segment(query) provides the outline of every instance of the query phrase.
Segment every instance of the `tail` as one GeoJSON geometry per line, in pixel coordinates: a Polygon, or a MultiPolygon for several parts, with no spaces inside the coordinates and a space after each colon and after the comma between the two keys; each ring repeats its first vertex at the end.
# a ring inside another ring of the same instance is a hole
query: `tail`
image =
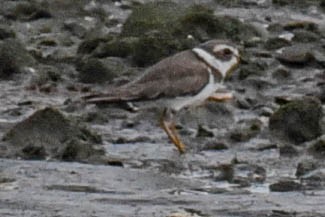
{"type": "Polygon", "coordinates": [[[82,99],[87,103],[93,103],[97,104],[104,103],[114,103],[128,101],[137,100],[139,97],[137,93],[126,89],[114,89],[106,93],[97,93],[83,96],[82,99]]]}

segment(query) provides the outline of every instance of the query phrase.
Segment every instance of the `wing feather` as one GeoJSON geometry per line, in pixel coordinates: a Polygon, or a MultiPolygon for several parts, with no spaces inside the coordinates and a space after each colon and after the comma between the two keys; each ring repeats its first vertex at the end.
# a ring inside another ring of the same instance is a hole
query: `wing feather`
{"type": "Polygon", "coordinates": [[[149,100],[164,97],[168,98],[185,95],[194,95],[202,89],[207,84],[209,77],[207,66],[200,61],[199,62],[193,51],[187,50],[170,57],[164,59],[146,70],[143,75],[132,82],[118,88],[113,89],[104,94],[90,95],[85,97],[86,101],[91,102],[116,102],[121,101],[144,100],[149,100]]]}

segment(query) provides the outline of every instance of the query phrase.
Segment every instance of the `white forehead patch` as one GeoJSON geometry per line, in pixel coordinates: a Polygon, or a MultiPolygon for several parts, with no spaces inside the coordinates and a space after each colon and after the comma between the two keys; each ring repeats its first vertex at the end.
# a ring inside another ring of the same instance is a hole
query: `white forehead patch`
{"type": "Polygon", "coordinates": [[[238,49],[235,48],[231,46],[223,44],[219,45],[217,45],[213,48],[213,52],[215,52],[215,53],[222,50],[227,49],[231,50],[236,56],[240,56],[239,55],[238,49]]]}

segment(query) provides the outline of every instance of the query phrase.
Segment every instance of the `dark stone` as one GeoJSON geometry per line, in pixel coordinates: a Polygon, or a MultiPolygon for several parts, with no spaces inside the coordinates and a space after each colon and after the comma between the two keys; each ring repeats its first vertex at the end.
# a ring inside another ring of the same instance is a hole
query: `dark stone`
{"type": "Polygon", "coordinates": [[[244,40],[258,35],[257,31],[251,26],[243,23],[235,18],[227,16],[216,16],[211,9],[201,5],[194,5],[187,7],[168,1],[158,1],[144,4],[135,8],[124,24],[120,37],[134,37],[139,38],[139,42],[136,47],[134,53],[132,53],[135,62],[140,66],[149,65],[156,62],[162,58],[173,54],[181,50],[193,47],[194,44],[214,38],[223,38],[232,39],[236,41],[244,40]],[[193,36],[194,40],[187,37],[189,35],[193,36]]]}
{"type": "MultiPolygon", "coordinates": [[[[80,54],[89,54],[93,52],[101,42],[106,42],[107,40],[108,39],[101,38],[92,38],[90,39],[86,39],[81,42],[78,48],[77,53],[80,54]]],[[[111,39],[111,38],[109,39],[110,41],[111,39]]]]}
{"type": "Polygon", "coordinates": [[[324,10],[325,6],[325,0],[321,0],[320,3],[320,8],[321,6],[324,10]]]}
{"type": "Polygon", "coordinates": [[[316,32],[318,31],[318,25],[316,23],[309,21],[291,21],[289,22],[284,24],[283,27],[284,30],[291,31],[295,30],[302,29],[309,31],[316,32]]]}
{"type": "Polygon", "coordinates": [[[286,192],[295,191],[299,191],[303,190],[303,185],[294,181],[288,180],[284,180],[270,185],[269,187],[270,191],[275,192],[286,192]]]}
{"type": "Polygon", "coordinates": [[[242,125],[244,126],[240,126],[232,131],[230,134],[230,139],[231,139],[236,142],[242,142],[247,141],[256,136],[260,131],[261,127],[261,123],[256,120],[254,120],[250,122],[252,123],[246,123],[242,125]]]}
{"type": "Polygon", "coordinates": [[[283,29],[283,26],[279,23],[274,23],[270,24],[267,28],[267,30],[274,33],[278,33],[278,34],[282,33],[283,29]]]}
{"type": "Polygon", "coordinates": [[[319,35],[313,32],[301,29],[300,29],[292,31],[294,34],[293,41],[303,43],[307,43],[320,41],[318,40],[320,39],[319,35]]]}
{"type": "Polygon", "coordinates": [[[0,44],[0,79],[6,79],[11,78],[13,74],[22,72],[23,67],[27,66],[32,65],[35,61],[31,55],[29,54],[21,43],[14,39],[5,39],[7,40],[3,40],[0,44]]]}
{"type": "Polygon", "coordinates": [[[44,147],[42,146],[38,146],[28,145],[24,147],[23,147],[21,151],[24,157],[24,159],[31,160],[42,160],[46,158],[46,151],[44,147]]]}
{"type": "Polygon", "coordinates": [[[92,53],[92,56],[101,58],[106,57],[114,56],[117,57],[126,57],[134,54],[135,50],[135,47],[138,45],[139,39],[135,37],[127,37],[123,38],[114,38],[106,42],[104,42],[100,43],[92,53]]]}
{"type": "Polygon", "coordinates": [[[317,169],[317,164],[313,161],[307,160],[305,160],[301,162],[300,161],[297,167],[297,169],[295,174],[298,178],[299,177],[303,176],[312,171],[316,169],[317,169]]]}
{"type": "Polygon", "coordinates": [[[241,109],[248,109],[252,108],[253,105],[251,104],[253,103],[250,98],[248,98],[239,96],[237,97],[236,98],[236,106],[241,109]]]}
{"type": "Polygon", "coordinates": [[[83,38],[85,35],[87,31],[87,29],[78,22],[74,20],[69,20],[65,21],[63,26],[64,28],[65,29],[69,31],[74,35],[80,38],[83,38]]]}
{"type": "Polygon", "coordinates": [[[249,62],[249,63],[240,67],[239,76],[238,74],[240,80],[243,80],[250,76],[256,75],[254,76],[260,76],[264,74],[265,73],[265,69],[267,68],[266,64],[263,64],[263,62],[249,62]]]}
{"type": "Polygon", "coordinates": [[[319,90],[319,94],[318,92],[317,99],[318,97],[320,101],[321,100],[322,103],[325,103],[325,84],[321,84],[323,85],[320,85],[319,90]]]}
{"type": "Polygon", "coordinates": [[[14,157],[18,156],[24,159],[37,159],[52,158],[62,160],[89,162],[96,162],[100,161],[100,157],[104,155],[104,151],[94,146],[101,143],[101,137],[91,132],[87,129],[76,122],[68,118],[56,109],[50,108],[47,108],[37,111],[29,117],[13,127],[4,135],[3,140],[8,144],[6,157],[14,157]]]}
{"type": "Polygon", "coordinates": [[[17,179],[5,177],[0,177],[0,184],[9,183],[17,181],[15,180],[17,179]]]}
{"type": "Polygon", "coordinates": [[[8,38],[14,38],[16,35],[14,31],[8,26],[4,25],[0,25],[0,40],[2,40],[8,38]]]}
{"type": "Polygon", "coordinates": [[[323,168],[319,168],[321,169],[316,169],[311,171],[300,177],[300,178],[306,186],[306,188],[313,190],[318,189],[323,189],[325,185],[325,169],[323,168]]]}
{"type": "Polygon", "coordinates": [[[322,136],[322,137],[318,139],[315,141],[311,142],[311,145],[310,143],[308,149],[309,153],[310,153],[317,157],[324,158],[325,156],[325,137],[322,136]]]}
{"type": "Polygon", "coordinates": [[[153,31],[147,33],[140,37],[138,43],[135,44],[134,49],[132,56],[133,56],[133,61],[139,66],[146,66],[151,65],[157,62],[163,58],[171,55],[177,52],[186,48],[188,48],[180,44],[177,40],[173,40],[173,38],[167,35],[161,35],[161,33],[157,31],[153,31]]]}
{"type": "Polygon", "coordinates": [[[205,126],[201,125],[200,124],[197,131],[197,135],[195,136],[200,137],[213,137],[214,135],[212,131],[205,126]]]}
{"type": "Polygon", "coordinates": [[[157,1],[159,2],[154,2],[141,5],[135,8],[124,24],[122,32],[122,36],[128,36],[138,37],[147,32],[154,30],[167,30],[167,28],[171,28],[172,24],[176,24],[177,20],[180,13],[184,12],[184,9],[175,3],[168,1],[157,1]]]}
{"type": "Polygon", "coordinates": [[[279,81],[286,81],[287,78],[288,80],[291,76],[291,71],[285,68],[280,68],[276,69],[273,73],[272,71],[272,77],[278,80],[279,81]]]}
{"type": "Polygon", "coordinates": [[[114,78],[115,78],[118,73],[116,67],[113,66],[108,64],[105,64],[102,60],[93,58],[83,60],[79,60],[76,65],[76,68],[79,73],[78,77],[81,82],[88,83],[104,83],[108,81],[110,81],[114,78]]]}
{"type": "Polygon", "coordinates": [[[231,164],[224,164],[217,167],[215,173],[215,179],[218,181],[227,181],[231,183],[239,184],[241,188],[242,187],[247,187],[251,185],[251,183],[262,183],[265,181],[266,175],[266,170],[262,167],[255,165],[244,163],[233,163],[231,164]]]}
{"type": "Polygon", "coordinates": [[[62,80],[62,76],[59,70],[59,69],[56,68],[52,66],[46,65],[39,65],[36,70],[36,72],[31,79],[29,83],[29,89],[41,89],[47,85],[51,85],[56,86],[56,83],[62,80]]]}
{"type": "Polygon", "coordinates": [[[49,10],[43,7],[39,4],[33,3],[34,2],[30,2],[26,3],[20,3],[18,4],[6,15],[7,17],[8,18],[16,20],[17,19],[27,21],[35,20],[45,18],[50,18],[53,16],[52,15],[49,11],[49,10]]]}
{"type": "Polygon", "coordinates": [[[322,0],[316,0],[300,1],[294,1],[294,2],[290,0],[272,0],[272,2],[274,5],[281,6],[285,6],[290,5],[291,7],[298,8],[302,8],[307,7],[311,5],[319,6],[321,4],[322,0]]]}
{"type": "Polygon", "coordinates": [[[320,101],[318,99],[311,97],[303,97],[305,98],[294,100],[284,105],[279,108],[270,118],[269,123],[269,127],[274,136],[278,138],[286,140],[291,142],[295,144],[299,144],[303,142],[311,140],[321,135],[321,128],[320,121],[322,117],[322,109],[320,101]]]}
{"type": "Polygon", "coordinates": [[[199,37],[202,36],[202,30],[211,38],[222,38],[230,40],[238,41],[238,42],[246,40],[259,35],[257,31],[252,25],[246,24],[242,22],[236,18],[228,16],[215,16],[213,10],[203,6],[195,5],[188,8],[183,17],[180,18],[180,28],[183,33],[188,33],[201,40],[204,40],[204,37],[199,37]]]}
{"type": "Polygon", "coordinates": [[[288,103],[293,101],[294,100],[292,96],[282,95],[278,96],[275,96],[274,98],[274,102],[279,105],[283,105],[288,104],[288,103]]]}
{"type": "Polygon", "coordinates": [[[296,65],[300,65],[298,66],[305,65],[306,65],[313,62],[315,58],[312,52],[311,51],[312,48],[302,45],[294,45],[296,46],[287,47],[282,50],[282,53],[276,55],[276,58],[281,62],[285,64],[296,65]]]}
{"type": "Polygon", "coordinates": [[[206,143],[202,149],[205,150],[212,151],[225,150],[229,148],[230,147],[226,146],[228,145],[222,142],[212,141],[210,141],[206,143]]]}
{"type": "Polygon", "coordinates": [[[203,41],[214,38],[225,38],[240,41],[259,34],[252,26],[240,22],[238,19],[226,16],[215,17],[213,10],[201,5],[194,5],[187,7],[168,1],[159,1],[144,4],[136,7],[126,21],[120,36],[114,38],[105,42],[89,41],[82,44],[79,48],[79,52],[84,52],[84,50],[92,50],[92,55],[99,58],[110,56],[125,57],[130,56],[135,64],[139,66],[147,66],[155,63],[165,57],[186,49],[191,48],[196,44],[203,41]],[[193,38],[187,38],[189,34],[193,38]]]}
{"type": "Polygon", "coordinates": [[[41,46],[54,47],[58,45],[57,41],[53,38],[47,38],[42,40],[37,44],[41,46]]]}
{"type": "Polygon", "coordinates": [[[290,3],[288,0],[272,0],[272,3],[276,5],[283,6],[284,6],[290,3]]]}
{"type": "Polygon", "coordinates": [[[277,38],[271,38],[267,40],[264,46],[267,50],[274,50],[284,47],[291,45],[291,43],[285,39],[276,37],[277,38]]]}
{"type": "Polygon", "coordinates": [[[75,161],[77,160],[86,162],[89,158],[93,157],[94,154],[99,156],[105,154],[104,150],[96,150],[93,148],[93,144],[86,142],[75,140],[72,139],[67,142],[60,152],[57,153],[56,158],[61,159],[64,161],[75,161]]]}
{"type": "Polygon", "coordinates": [[[294,157],[299,155],[299,151],[292,145],[289,145],[288,144],[280,146],[279,151],[280,156],[285,157],[294,157]]]}

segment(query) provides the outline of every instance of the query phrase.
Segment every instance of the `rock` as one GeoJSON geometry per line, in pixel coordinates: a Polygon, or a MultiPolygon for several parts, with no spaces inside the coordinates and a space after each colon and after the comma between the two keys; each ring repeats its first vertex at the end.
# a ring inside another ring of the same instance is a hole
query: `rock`
{"type": "Polygon", "coordinates": [[[20,157],[24,159],[39,159],[52,158],[60,160],[88,162],[100,162],[100,157],[104,155],[104,151],[94,146],[101,143],[101,138],[76,122],[68,118],[56,109],[48,107],[37,111],[29,117],[11,128],[4,136],[2,140],[8,143],[6,157],[20,157]]]}
{"type": "Polygon", "coordinates": [[[134,49],[132,54],[133,60],[137,65],[141,67],[151,65],[157,62],[163,58],[171,55],[181,50],[188,48],[177,40],[173,40],[173,38],[168,36],[168,37],[161,36],[160,37],[161,33],[157,31],[153,31],[147,33],[140,37],[138,43],[135,44],[134,49]]]}
{"type": "Polygon", "coordinates": [[[51,37],[47,37],[49,38],[45,38],[39,41],[38,45],[41,46],[52,47],[54,47],[58,46],[58,42],[56,41],[57,40],[51,37]]]}
{"type": "Polygon", "coordinates": [[[61,74],[59,70],[56,68],[52,66],[46,65],[40,65],[36,70],[36,71],[31,79],[29,84],[29,88],[32,89],[42,88],[42,86],[49,84],[54,84],[62,80],[61,74]]]}
{"type": "Polygon", "coordinates": [[[243,23],[235,18],[224,16],[215,16],[213,10],[201,5],[194,5],[187,7],[168,1],[161,1],[157,2],[147,3],[135,8],[124,24],[120,37],[135,37],[139,38],[139,42],[133,55],[134,61],[141,66],[149,65],[159,60],[167,55],[168,56],[182,50],[193,47],[194,44],[214,38],[223,38],[232,39],[238,41],[244,40],[258,35],[257,31],[251,26],[243,23]],[[192,37],[188,38],[189,34],[192,37]]]}
{"type": "Polygon", "coordinates": [[[303,97],[305,98],[294,100],[282,106],[270,117],[269,124],[269,128],[272,134],[277,138],[297,144],[314,139],[322,134],[321,128],[320,121],[322,117],[322,109],[320,101],[318,99],[311,97],[303,97]]]}
{"type": "Polygon", "coordinates": [[[204,40],[204,37],[200,37],[202,34],[202,28],[210,38],[222,38],[239,42],[244,41],[260,35],[254,26],[242,22],[236,18],[228,16],[214,16],[214,11],[208,8],[198,5],[193,6],[189,7],[183,17],[180,18],[180,27],[184,33],[188,33],[197,39],[204,40]]]}
{"type": "Polygon", "coordinates": [[[320,7],[324,9],[325,7],[325,1],[323,0],[321,0],[320,3],[320,7]]]}
{"type": "Polygon", "coordinates": [[[302,44],[303,45],[296,45],[289,47],[283,48],[276,56],[276,57],[281,63],[293,65],[306,65],[309,63],[311,63],[315,59],[310,47],[302,44]]]}
{"type": "Polygon", "coordinates": [[[283,6],[287,5],[288,3],[289,5],[289,1],[287,0],[272,0],[272,3],[276,5],[283,6]]]}
{"type": "Polygon", "coordinates": [[[281,95],[279,96],[274,96],[274,102],[279,105],[283,105],[288,104],[288,103],[293,101],[295,99],[294,96],[288,95],[281,95]]]}
{"type": "Polygon", "coordinates": [[[325,66],[325,53],[323,51],[319,50],[314,49],[316,50],[313,51],[313,55],[314,57],[316,62],[319,66],[324,68],[325,66]]]}
{"type": "Polygon", "coordinates": [[[323,188],[325,185],[325,170],[324,168],[320,168],[320,169],[313,170],[309,172],[301,177],[300,178],[304,183],[308,189],[323,189],[323,188]]]}
{"type": "Polygon", "coordinates": [[[269,185],[270,191],[275,192],[286,192],[295,191],[299,191],[303,190],[303,185],[294,181],[290,180],[283,180],[273,184],[269,185]]]}
{"type": "Polygon", "coordinates": [[[272,0],[272,3],[275,5],[280,6],[284,6],[289,5],[293,7],[297,7],[301,8],[310,6],[311,5],[318,6],[322,0],[318,0],[302,1],[297,1],[293,2],[289,0],[272,0]]]}
{"type": "Polygon", "coordinates": [[[0,40],[2,40],[8,38],[13,38],[17,35],[15,33],[9,26],[5,25],[0,25],[0,40]]]}
{"type": "Polygon", "coordinates": [[[309,31],[316,32],[318,31],[318,27],[316,23],[309,21],[303,21],[297,20],[299,21],[291,21],[287,23],[283,24],[283,29],[289,31],[291,31],[299,29],[303,29],[309,31]]]}
{"type": "MultiPolygon", "coordinates": [[[[245,87],[252,88],[256,90],[254,91],[260,91],[268,89],[274,87],[275,83],[273,82],[265,76],[259,76],[261,77],[253,76],[249,76],[249,77],[245,79],[242,83],[245,87]]],[[[256,99],[252,98],[250,98],[251,102],[251,104],[255,104],[258,103],[256,99]]]]}
{"type": "Polygon", "coordinates": [[[21,153],[23,157],[23,159],[32,160],[42,160],[46,159],[46,156],[47,154],[45,149],[44,146],[37,146],[30,144],[31,145],[27,145],[21,149],[21,153]]]}
{"type": "Polygon", "coordinates": [[[249,63],[240,67],[240,69],[238,77],[241,80],[243,80],[250,76],[260,76],[264,74],[267,67],[263,62],[249,62],[249,63]]]}
{"type": "Polygon", "coordinates": [[[88,58],[83,60],[79,60],[76,64],[76,68],[79,73],[78,77],[81,82],[88,83],[105,83],[105,82],[113,80],[125,67],[123,63],[120,60],[112,58],[105,59],[88,58]]]}
{"type": "Polygon", "coordinates": [[[92,56],[100,58],[113,56],[116,57],[125,57],[129,56],[134,55],[136,47],[139,43],[139,39],[136,37],[127,37],[121,38],[115,37],[105,42],[99,43],[99,44],[96,48],[92,53],[92,56]]]}
{"type": "Polygon", "coordinates": [[[279,23],[271,23],[271,24],[267,26],[267,30],[270,32],[279,34],[283,32],[283,26],[279,23]]]}
{"type": "Polygon", "coordinates": [[[170,1],[158,1],[136,6],[124,24],[120,35],[104,41],[94,39],[85,41],[79,47],[78,52],[83,53],[90,49],[92,56],[101,58],[109,56],[124,57],[131,57],[134,63],[138,66],[147,66],[155,63],[164,57],[169,56],[179,51],[191,48],[196,44],[214,38],[225,38],[239,41],[259,35],[255,28],[238,20],[238,19],[226,16],[215,16],[213,10],[201,5],[194,5],[185,7],[170,1]]]}
{"type": "Polygon", "coordinates": [[[80,38],[83,38],[85,35],[87,31],[87,29],[80,23],[75,20],[71,19],[70,20],[66,20],[63,25],[63,28],[69,31],[74,35],[80,38]]]}
{"type": "Polygon", "coordinates": [[[283,38],[276,37],[274,38],[270,38],[266,41],[264,47],[266,48],[264,49],[270,50],[274,50],[284,47],[289,46],[291,45],[290,41],[287,40],[283,38]]]}
{"type": "Polygon", "coordinates": [[[297,176],[295,177],[300,177],[305,175],[310,172],[316,169],[317,169],[317,164],[313,161],[309,160],[305,160],[303,161],[298,163],[298,164],[295,175],[297,176]]]}
{"type": "Polygon", "coordinates": [[[241,123],[240,125],[231,132],[230,133],[230,139],[236,142],[242,142],[247,141],[256,136],[260,131],[262,123],[257,120],[249,120],[249,121],[241,123]]]}
{"type": "Polygon", "coordinates": [[[284,144],[286,145],[281,145],[279,148],[279,152],[280,156],[285,157],[294,157],[299,155],[299,150],[298,152],[297,148],[290,144],[284,144]]]}
{"type": "Polygon", "coordinates": [[[207,128],[207,127],[203,125],[200,125],[198,126],[197,135],[195,136],[200,137],[213,137],[214,135],[212,130],[207,128]]]}
{"type": "Polygon", "coordinates": [[[222,142],[214,141],[209,141],[203,146],[202,150],[207,151],[216,151],[229,149],[228,145],[222,142]]]}
{"type": "Polygon", "coordinates": [[[95,38],[87,39],[83,40],[80,44],[77,51],[78,54],[89,54],[93,52],[101,42],[105,42],[109,40],[112,40],[112,38],[108,39],[102,38],[98,37],[100,38],[95,38]]]}
{"type": "Polygon", "coordinates": [[[316,140],[311,142],[308,146],[308,149],[309,153],[310,153],[315,156],[320,158],[324,158],[325,156],[325,136],[320,137],[322,138],[316,139],[316,140]]]}
{"type": "Polygon", "coordinates": [[[320,40],[320,36],[317,34],[313,32],[304,30],[303,29],[293,30],[294,35],[293,40],[294,42],[305,43],[310,43],[316,42],[320,40]]]}
{"type": "Polygon", "coordinates": [[[261,37],[254,37],[250,38],[244,41],[244,47],[247,48],[256,48],[260,46],[260,45],[264,43],[261,37]]]}
{"type": "Polygon", "coordinates": [[[253,165],[245,163],[239,163],[237,164],[224,164],[217,167],[214,176],[217,181],[221,181],[223,180],[227,181],[231,183],[239,184],[241,187],[245,187],[250,186],[252,182],[259,183],[261,183],[265,181],[266,175],[266,171],[264,168],[257,165],[253,165]]]}
{"type": "Polygon", "coordinates": [[[7,18],[16,20],[16,19],[20,20],[27,21],[35,20],[45,18],[50,18],[53,16],[52,15],[49,11],[49,10],[39,4],[31,2],[23,2],[25,3],[20,3],[15,6],[6,16],[7,18]]]}
{"type": "Polygon", "coordinates": [[[285,81],[289,78],[291,77],[292,72],[286,68],[280,67],[278,68],[272,72],[272,77],[276,79],[278,81],[285,81]]]}
{"type": "Polygon", "coordinates": [[[22,44],[18,41],[14,39],[7,39],[0,42],[0,79],[6,79],[10,78],[13,74],[22,72],[23,68],[27,66],[30,66],[35,63],[35,61],[32,56],[28,53],[22,44]]]}
{"type": "Polygon", "coordinates": [[[255,102],[254,99],[248,98],[249,97],[240,96],[236,96],[236,107],[240,108],[241,109],[245,109],[245,110],[249,109],[253,107],[255,102]]]}
{"type": "Polygon", "coordinates": [[[323,103],[325,103],[325,83],[323,84],[321,84],[319,88],[319,92],[316,97],[323,103]]]}

